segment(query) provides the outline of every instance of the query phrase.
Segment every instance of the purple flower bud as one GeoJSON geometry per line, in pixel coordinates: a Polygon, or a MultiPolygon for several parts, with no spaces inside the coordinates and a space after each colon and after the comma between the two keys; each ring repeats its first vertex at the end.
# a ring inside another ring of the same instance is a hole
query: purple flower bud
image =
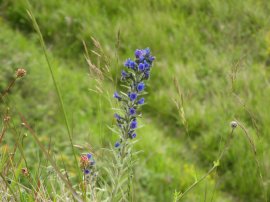
{"type": "Polygon", "coordinates": [[[150,56],[149,59],[149,61],[153,62],[155,59],[155,57],[154,56],[150,56]]]}
{"type": "Polygon", "coordinates": [[[90,174],[91,171],[87,169],[85,169],[84,172],[86,175],[90,174]]]}
{"type": "Polygon", "coordinates": [[[139,58],[139,61],[142,62],[146,59],[145,58],[142,54],[139,58]]]}
{"type": "Polygon", "coordinates": [[[137,93],[131,92],[133,93],[129,93],[129,97],[131,101],[134,101],[137,97],[137,93]]]}
{"type": "Polygon", "coordinates": [[[138,49],[136,49],[135,53],[135,57],[138,58],[142,55],[142,51],[138,49]]]}
{"type": "Polygon", "coordinates": [[[144,73],[144,77],[145,79],[149,79],[150,75],[150,71],[145,71],[144,73]]]}
{"type": "Polygon", "coordinates": [[[134,116],[136,114],[136,110],[134,108],[130,108],[129,111],[130,115],[134,116]]]}
{"type": "Polygon", "coordinates": [[[132,139],[136,138],[137,134],[136,136],[136,133],[133,133],[131,137],[132,139]]]}
{"type": "Polygon", "coordinates": [[[130,68],[134,70],[135,70],[136,66],[136,63],[133,61],[131,61],[130,64],[130,68]]]}
{"type": "Polygon", "coordinates": [[[145,50],[144,48],[144,52],[146,56],[149,56],[151,52],[150,53],[150,48],[146,48],[145,50]]]}
{"type": "Polygon", "coordinates": [[[130,128],[132,129],[136,129],[137,127],[137,122],[135,118],[130,124],[130,128]]]}
{"type": "Polygon", "coordinates": [[[145,100],[146,99],[142,98],[136,103],[140,105],[144,104],[145,100]]]}
{"type": "Polygon", "coordinates": [[[87,156],[88,159],[91,159],[92,158],[92,154],[88,153],[87,156]]]}
{"type": "Polygon", "coordinates": [[[122,78],[126,78],[128,75],[126,71],[122,70],[121,74],[122,78]]]}
{"type": "Polygon", "coordinates": [[[142,63],[141,62],[138,66],[138,70],[140,71],[144,71],[145,67],[146,66],[142,63]]]}
{"type": "Polygon", "coordinates": [[[115,113],[114,116],[117,120],[121,120],[122,118],[119,114],[115,113]]]}
{"type": "Polygon", "coordinates": [[[118,99],[120,101],[121,100],[121,96],[117,93],[119,92],[115,92],[114,94],[114,98],[118,99]]]}
{"type": "Polygon", "coordinates": [[[118,142],[115,143],[115,148],[118,148],[120,145],[120,143],[118,142]]]}
{"type": "Polygon", "coordinates": [[[139,93],[140,92],[144,90],[145,86],[143,82],[141,82],[137,85],[137,89],[139,93]]]}
{"type": "Polygon", "coordinates": [[[150,64],[148,63],[146,62],[148,61],[144,61],[144,65],[145,69],[149,69],[150,68],[150,64]]]}

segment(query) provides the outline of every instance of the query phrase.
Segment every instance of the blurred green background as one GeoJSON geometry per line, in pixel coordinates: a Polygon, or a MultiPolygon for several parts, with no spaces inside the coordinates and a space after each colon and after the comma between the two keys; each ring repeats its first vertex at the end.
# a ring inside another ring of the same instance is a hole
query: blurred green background
{"type": "MultiPolygon", "coordinates": [[[[152,76],[147,86],[147,104],[143,108],[143,117],[139,122],[145,126],[138,131],[137,149],[142,151],[136,171],[136,201],[172,201],[174,190],[183,191],[198,178],[208,171],[212,165],[230,132],[230,121],[237,119],[243,124],[254,141],[257,148],[257,154],[264,180],[261,182],[253,153],[243,131],[238,127],[231,147],[222,160],[217,172],[209,177],[184,199],[184,201],[264,201],[264,190],[268,190],[268,200],[270,200],[270,118],[268,105],[270,101],[269,71],[270,61],[270,2],[266,0],[230,0],[226,1],[212,0],[152,0],[146,1],[126,0],[65,0],[61,1],[49,0],[40,1],[30,0],[33,12],[40,27],[49,51],[49,57],[53,64],[72,128],[74,143],[80,145],[88,143],[98,152],[101,147],[106,147],[117,139],[106,127],[114,124],[112,107],[117,106],[111,95],[120,85],[105,79],[103,86],[109,94],[99,95],[91,91],[97,83],[90,75],[84,56],[83,40],[90,49],[95,49],[91,36],[99,41],[109,59],[110,74],[115,78],[119,75],[126,58],[133,56],[133,51],[138,48],[150,47],[156,59],[152,72],[152,76]],[[174,77],[178,80],[183,99],[183,106],[188,127],[188,133],[173,99],[180,99],[174,84],[174,77]]],[[[18,67],[24,67],[28,74],[16,84],[6,102],[9,106],[16,125],[19,129],[18,111],[23,114],[40,136],[40,140],[46,145],[51,137],[55,156],[61,156],[68,161],[71,155],[68,138],[54,88],[38,38],[26,12],[27,5],[21,0],[0,0],[0,90],[5,89],[18,67]]],[[[34,163],[39,151],[30,136],[25,140],[27,160],[34,163]]],[[[4,143],[8,145],[14,144],[14,136],[7,136],[4,143]]],[[[1,102],[0,107],[2,115],[7,106],[1,102]]],[[[100,62],[96,55],[91,53],[94,62],[100,62]]],[[[105,63],[101,57],[101,65],[105,63]]],[[[103,160],[97,157],[97,161],[103,160]]]]}

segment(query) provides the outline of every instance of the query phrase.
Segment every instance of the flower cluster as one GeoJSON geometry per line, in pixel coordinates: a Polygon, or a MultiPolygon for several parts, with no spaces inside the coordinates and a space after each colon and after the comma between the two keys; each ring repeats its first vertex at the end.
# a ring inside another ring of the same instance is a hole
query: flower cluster
{"type": "Polygon", "coordinates": [[[128,88],[127,92],[120,92],[122,93],[115,92],[114,96],[118,101],[122,103],[123,115],[117,114],[117,112],[114,116],[121,131],[121,137],[120,141],[115,143],[115,147],[117,148],[121,146],[122,141],[129,139],[134,139],[136,136],[135,130],[138,126],[137,119],[138,114],[139,116],[138,109],[139,107],[144,104],[145,100],[142,96],[145,89],[145,85],[144,81],[149,79],[150,75],[151,68],[155,57],[152,56],[149,48],[140,50],[139,48],[135,52],[135,59],[133,60],[129,58],[125,61],[124,66],[128,68],[126,70],[122,70],[121,75],[121,80],[125,83],[128,88]]]}
{"type": "Polygon", "coordinates": [[[93,158],[92,154],[89,153],[85,155],[81,155],[80,162],[80,166],[82,169],[85,175],[87,175],[91,174],[91,170],[92,170],[95,164],[95,162],[93,158]]]}

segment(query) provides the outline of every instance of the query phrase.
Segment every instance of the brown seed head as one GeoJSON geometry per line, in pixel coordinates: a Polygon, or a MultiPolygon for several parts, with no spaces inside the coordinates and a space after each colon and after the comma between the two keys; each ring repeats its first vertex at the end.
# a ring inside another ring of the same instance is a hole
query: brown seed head
{"type": "Polygon", "coordinates": [[[26,70],[22,68],[18,68],[20,69],[17,69],[16,73],[16,77],[19,78],[21,78],[25,76],[27,72],[26,71],[26,70]]]}
{"type": "Polygon", "coordinates": [[[29,173],[27,168],[22,168],[21,171],[24,176],[29,176],[29,173]]]}
{"type": "Polygon", "coordinates": [[[4,122],[7,123],[10,121],[11,117],[7,115],[5,116],[4,117],[4,122]]]}

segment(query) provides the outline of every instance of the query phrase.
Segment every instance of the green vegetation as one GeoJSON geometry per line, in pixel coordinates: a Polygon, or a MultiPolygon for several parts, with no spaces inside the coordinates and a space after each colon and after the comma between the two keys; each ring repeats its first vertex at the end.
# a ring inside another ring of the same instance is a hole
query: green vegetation
{"type": "MultiPolygon", "coordinates": [[[[142,150],[135,173],[135,201],[172,201],[174,191],[183,191],[211,168],[225,142],[226,137],[230,134],[230,121],[236,120],[243,125],[256,145],[256,158],[244,131],[237,127],[232,143],[216,171],[208,177],[182,200],[185,201],[210,201],[213,194],[213,201],[265,201],[266,197],[270,200],[270,159],[270,111],[267,105],[270,101],[269,70],[270,51],[269,22],[270,4],[266,1],[249,0],[245,1],[232,0],[223,2],[217,0],[183,1],[164,0],[140,2],[136,1],[81,0],[59,1],[50,0],[42,1],[29,0],[33,11],[45,40],[67,112],[68,119],[71,126],[74,144],[89,147],[95,152],[97,162],[104,162],[102,149],[114,143],[117,137],[106,127],[114,125],[113,108],[118,104],[112,100],[113,91],[119,87],[117,79],[125,58],[131,55],[136,48],[150,47],[157,59],[147,88],[147,104],[142,108],[144,127],[138,131],[137,150],[142,150]],[[89,69],[84,56],[85,52],[82,40],[86,43],[93,63],[98,64],[103,67],[107,64],[110,70],[108,74],[114,79],[106,79],[102,81],[103,94],[92,92],[98,82],[89,73],[89,69]],[[99,56],[89,50],[101,51],[94,46],[91,36],[100,42],[107,60],[99,56]],[[181,100],[176,87],[182,93],[184,114],[179,112],[174,100],[181,100]],[[175,86],[174,78],[178,80],[179,86],[175,86]],[[263,177],[263,183],[260,177],[260,171],[263,177]],[[258,170],[257,159],[260,165],[258,170]],[[268,196],[264,195],[267,189],[268,196]]],[[[12,130],[8,131],[1,145],[1,153],[8,147],[12,150],[17,139],[16,134],[28,134],[24,139],[24,150],[31,172],[38,173],[37,162],[42,161],[42,169],[46,170],[46,159],[40,151],[28,131],[22,128],[19,113],[23,114],[46,148],[50,146],[60,168],[66,167],[72,176],[72,180],[76,181],[76,171],[62,113],[38,37],[26,12],[27,5],[24,0],[10,1],[0,0],[0,71],[0,92],[6,88],[12,79],[17,68],[24,67],[27,71],[27,76],[17,82],[8,97],[0,101],[0,113],[2,117],[9,105],[12,121],[12,130]]],[[[86,150],[77,149],[78,156],[86,150]]],[[[20,154],[16,153],[15,158],[20,159],[20,154]]],[[[17,172],[24,166],[22,162],[17,172]]],[[[0,129],[5,125],[1,122],[0,129]]]]}

